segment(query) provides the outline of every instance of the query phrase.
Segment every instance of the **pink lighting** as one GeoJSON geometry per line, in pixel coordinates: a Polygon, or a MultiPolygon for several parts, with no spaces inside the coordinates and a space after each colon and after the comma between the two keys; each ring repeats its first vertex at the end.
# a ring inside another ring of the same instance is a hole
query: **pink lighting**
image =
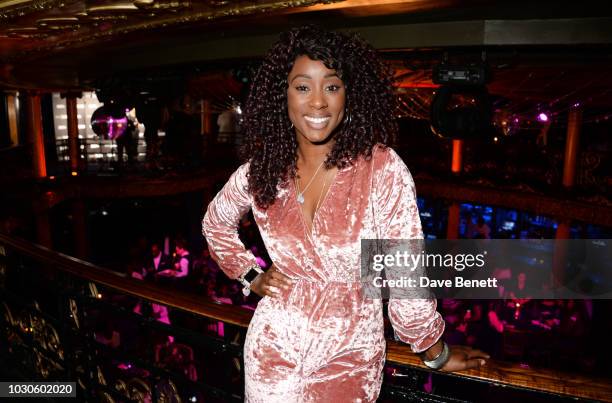
{"type": "Polygon", "coordinates": [[[549,119],[547,115],[548,114],[541,112],[538,116],[538,120],[541,122],[547,122],[549,119]]]}

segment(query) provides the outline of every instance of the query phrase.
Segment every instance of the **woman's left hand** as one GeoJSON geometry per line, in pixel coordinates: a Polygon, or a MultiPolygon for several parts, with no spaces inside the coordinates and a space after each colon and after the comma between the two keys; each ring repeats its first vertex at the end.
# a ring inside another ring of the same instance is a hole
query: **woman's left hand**
{"type": "Polygon", "coordinates": [[[478,368],[486,364],[487,361],[490,357],[490,355],[480,350],[474,349],[468,346],[454,345],[456,346],[449,346],[450,350],[450,358],[440,370],[442,371],[449,372],[460,371],[474,368],[478,368]]]}

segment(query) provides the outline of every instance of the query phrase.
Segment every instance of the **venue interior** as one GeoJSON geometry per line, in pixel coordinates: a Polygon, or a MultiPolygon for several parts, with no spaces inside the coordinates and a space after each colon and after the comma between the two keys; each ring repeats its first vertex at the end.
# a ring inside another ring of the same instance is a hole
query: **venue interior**
{"type": "MultiPolygon", "coordinates": [[[[243,294],[241,284],[227,277],[209,253],[201,221],[209,203],[248,156],[242,124],[246,98],[265,53],[285,30],[308,24],[359,35],[372,45],[392,70],[399,133],[391,145],[407,165],[413,177],[425,240],[532,241],[516,258],[524,278],[539,278],[544,270],[564,264],[557,259],[531,259],[533,253],[567,240],[582,240],[602,247],[610,258],[612,231],[612,14],[605,2],[470,0],[8,0],[0,4],[0,381],[74,382],[79,402],[238,402],[244,400],[244,340],[260,296],[243,294]],[[189,271],[178,276],[173,267],[189,251],[189,271]],[[151,263],[160,251],[168,267],[151,263]]],[[[601,295],[571,298],[517,297],[512,291],[521,277],[515,270],[504,278],[505,289],[496,299],[438,298],[437,307],[446,323],[443,338],[450,344],[470,345],[488,352],[492,359],[482,368],[450,373],[429,370],[407,344],[398,341],[386,316],[387,357],[379,402],[612,402],[612,374],[608,342],[612,302],[601,295]]],[[[238,236],[264,269],[273,263],[251,212],[239,221],[238,236]]]]}

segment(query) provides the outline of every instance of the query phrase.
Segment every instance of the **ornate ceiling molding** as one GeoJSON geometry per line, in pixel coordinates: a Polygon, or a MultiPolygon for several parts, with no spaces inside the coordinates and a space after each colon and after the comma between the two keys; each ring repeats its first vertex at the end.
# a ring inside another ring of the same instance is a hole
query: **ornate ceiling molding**
{"type": "Polygon", "coordinates": [[[244,16],[337,2],[341,2],[346,0],[298,0],[288,1],[264,0],[236,1],[212,0],[195,2],[190,0],[83,0],[75,1],[41,0],[35,1],[15,0],[0,4],[0,19],[3,23],[0,29],[0,38],[19,39],[18,52],[11,52],[10,56],[3,55],[6,62],[14,62],[35,53],[48,52],[100,42],[113,37],[140,31],[153,30],[202,22],[208,22],[222,18],[244,16]]]}
{"type": "Polygon", "coordinates": [[[65,2],[61,0],[40,0],[36,1],[28,0],[11,0],[0,2],[0,20],[6,20],[24,16],[36,12],[44,11],[59,7],[59,6],[65,2]]]}

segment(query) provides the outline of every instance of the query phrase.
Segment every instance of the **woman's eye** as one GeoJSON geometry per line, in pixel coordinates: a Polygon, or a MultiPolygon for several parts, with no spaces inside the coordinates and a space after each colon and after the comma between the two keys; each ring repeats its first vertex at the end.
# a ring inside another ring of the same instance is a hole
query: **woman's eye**
{"type": "Polygon", "coordinates": [[[332,92],[338,92],[341,87],[338,85],[330,85],[327,87],[327,91],[332,92]]]}
{"type": "Polygon", "coordinates": [[[300,92],[303,92],[308,91],[308,87],[303,85],[299,85],[295,87],[296,90],[300,92]]]}

